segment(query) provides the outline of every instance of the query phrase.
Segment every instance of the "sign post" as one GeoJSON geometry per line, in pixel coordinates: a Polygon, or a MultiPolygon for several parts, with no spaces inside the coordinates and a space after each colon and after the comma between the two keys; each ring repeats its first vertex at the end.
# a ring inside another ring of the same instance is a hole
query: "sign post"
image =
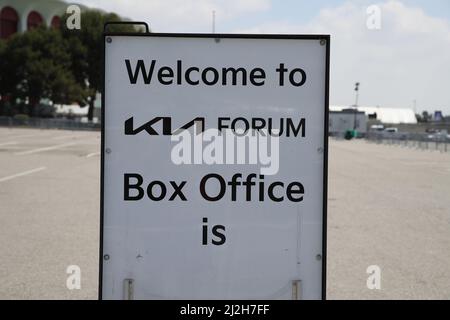
{"type": "Polygon", "coordinates": [[[311,35],[135,34],[104,33],[104,82],[102,121],[102,164],[100,270],[100,298],[108,299],[325,299],[328,107],[329,57],[329,35],[311,35]]]}

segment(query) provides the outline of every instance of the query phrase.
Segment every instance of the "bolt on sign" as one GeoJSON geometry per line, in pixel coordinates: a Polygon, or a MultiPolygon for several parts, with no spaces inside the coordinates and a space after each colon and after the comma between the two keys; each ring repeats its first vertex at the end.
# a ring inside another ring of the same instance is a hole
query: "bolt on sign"
{"type": "Polygon", "coordinates": [[[137,34],[104,33],[104,89],[103,93],[100,296],[105,299],[325,299],[327,156],[329,57],[329,35],[158,34],[154,33],[137,34]]]}

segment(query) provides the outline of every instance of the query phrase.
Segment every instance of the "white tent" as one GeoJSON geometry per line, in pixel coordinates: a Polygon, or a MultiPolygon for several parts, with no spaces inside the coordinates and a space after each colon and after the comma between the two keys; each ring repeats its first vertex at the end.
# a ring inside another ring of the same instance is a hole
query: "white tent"
{"type": "MultiPolygon", "coordinates": [[[[396,124],[403,123],[413,124],[418,123],[414,112],[412,109],[404,108],[396,108],[376,107],[358,106],[357,109],[359,111],[363,111],[368,116],[370,115],[384,123],[396,124]]],[[[355,108],[352,106],[330,106],[330,111],[341,111],[344,109],[350,109],[355,108]]]]}

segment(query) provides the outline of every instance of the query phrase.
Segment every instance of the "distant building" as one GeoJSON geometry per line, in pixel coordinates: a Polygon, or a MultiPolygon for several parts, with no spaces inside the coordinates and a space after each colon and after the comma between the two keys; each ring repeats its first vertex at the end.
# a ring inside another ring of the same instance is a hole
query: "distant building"
{"type": "Polygon", "coordinates": [[[87,116],[88,111],[88,107],[80,107],[79,105],[75,104],[69,105],[65,105],[55,104],[54,107],[55,107],[55,111],[58,116],[74,117],[83,117],[87,116]]]}
{"type": "MultiPolygon", "coordinates": [[[[377,120],[383,123],[392,124],[416,124],[417,120],[414,112],[412,109],[404,108],[396,108],[376,107],[358,106],[356,109],[365,113],[369,120],[377,120]]],[[[355,109],[351,106],[330,106],[330,111],[341,111],[345,109],[355,109]]]]}
{"type": "MultiPolygon", "coordinates": [[[[60,27],[61,23],[61,17],[66,11],[70,3],[58,0],[0,0],[0,39],[5,39],[18,32],[24,32],[40,25],[45,25],[49,27],[60,27]]],[[[82,11],[88,9],[88,7],[74,3],[71,3],[78,5],[82,11]]]]}
{"type": "Polygon", "coordinates": [[[367,118],[366,114],[362,111],[356,111],[353,109],[345,109],[338,111],[333,111],[330,107],[329,118],[329,134],[332,136],[344,136],[346,131],[355,129],[359,133],[365,134],[367,130],[367,118]]]}
{"type": "MultiPolygon", "coordinates": [[[[40,25],[44,25],[51,27],[59,28],[62,22],[60,17],[66,13],[68,7],[72,4],[79,6],[82,12],[86,10],[104,11],[100,9],[89,8],[83,5],[57,0],[0,0],[0,39],[6,39],[18,32],[25,32],[34,28],[40,25]]],[[[56,113],[59,116],[84,117],[87,115],[88,107],[81,107],[78,105],[55,105],[56,113]]],[[[100,119],[100,107],[101,101],[100,94],[97,94],[97,98],[94,111],[94,118],[100,119]]],[[[123,18],[123,20],[128,20],[123,18]]]]}
{"type": "Polygon", "coordinates": [[[36,0],[32,1],[28,0],[0,0],[0,38],[5,39],[18,32],[23,32],[43,24],[54,27],[59,27],[61,24],[60,16],[65,13],[68,4],[64,2],[55,0],[36,0]]]}
{"type": "Polygon", "coordinates": [[[433,116],[432,120],[435,121],[439,122],[444,120],[444,118],[442,112],[443,111],[435,111],[433,115],[433,116]]]}
{"type": "MultiPolygon", "coordinates": [[[[55,111],[56,117],[74,118],[79,118],[83,120],[87,119],[88,111],[88,106],[81,107],[80,105],[76,104],[66,105],[68,104],[54,104],[55,111]]],[[[95,102],[94,107],[93,122],[96,123],[101,121],[101,94],[97,93],[95,102]]]]}

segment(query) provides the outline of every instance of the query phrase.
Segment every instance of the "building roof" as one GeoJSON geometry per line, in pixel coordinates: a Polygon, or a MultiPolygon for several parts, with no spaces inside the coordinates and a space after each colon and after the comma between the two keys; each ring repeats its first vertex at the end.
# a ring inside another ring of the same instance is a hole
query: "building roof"
{"type": "Polygon", "coordinates": [[[365,112],[364,111],[356,110],[356,113],[354,108],[347,108],[340,110],[336,110],[331,107],[333,106],[330,106],[330,113],[348,114],[365,114],[365,112]]]}
{"type": "MultiPolygon", "coordinates": [[[[413,110],[408,108],[394,108],[380,107],[362,106],[358,106],[356,109],[359,111],[364,111],[367,116],[376,114],[376,119],[381,121],[383,123],[390,123],[394,124],[405,123],[410,123],[414,124],[418,122],[417,121],[415,114],[413,110]]],[[[330,111],[340,111],[351,108],[356,108],[353,106],[344,106],[330,106],[330,111]]]]}

